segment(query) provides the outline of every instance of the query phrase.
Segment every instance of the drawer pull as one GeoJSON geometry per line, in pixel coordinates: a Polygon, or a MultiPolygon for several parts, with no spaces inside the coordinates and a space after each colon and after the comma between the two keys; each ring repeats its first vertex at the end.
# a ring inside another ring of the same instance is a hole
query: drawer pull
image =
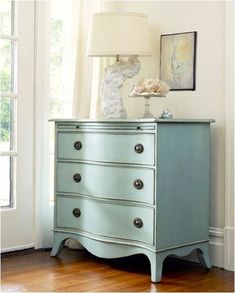
{"type": "Polygon", "coordinates": [[[81,216],[81,212],[79,208],[74,208],[72,213],[74,213],[72,214],[76,217],[80,217],[81,216]]]}
{"type": "Polygon", "coordinates": [[[81,181],[81,175],[78,173],[74,174],[73,177],[74,181],[78,183],[79,182],[81,181]]]}
{"type": "Polygon", "coordinates": [[[139,179],[136,179],[133,184],[136,189],[142,189],[144,184],[143,185],[143,181],[139,179]]]}
{"type": "Polygon", "coordinates": [[[139,154],[143,152],[144,148],[142,144],[136,144],[134,148],[136,153],[140,153],[139,154]]]}
{"type": "Polygon", "coordinates": [[[133,222],[135,226],[135,227],[140,228],[143,226],[143,222],[140,218],[136,218],[136,220],[135,218],[133,222]]]}
{"type": "Polygon", "coordinates": [[[82,143],[80,141],[76,141],[74,144],[74,148],[77,150],[80,150],[82,147],[82,143]]]}

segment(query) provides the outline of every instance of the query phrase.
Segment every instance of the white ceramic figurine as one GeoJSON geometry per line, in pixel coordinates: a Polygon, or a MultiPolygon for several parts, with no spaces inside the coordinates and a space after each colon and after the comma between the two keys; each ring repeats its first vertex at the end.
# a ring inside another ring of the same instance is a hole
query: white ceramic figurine
{"type": "Polygon", "coordinates": [[[105,118],[126,118],[127,114],[123,104],[119,89],[122,87],[123,83],[127,78],[131,78],[136,75],[139,71],[141,66],[139,61],[136,56],[130,56],[127,62],[121,59],[113,65],[110,66],[106,69],[104,78],[103,78],[101,86],[101,97],[102,101],[101,108],[102,113],[105,118]]]}

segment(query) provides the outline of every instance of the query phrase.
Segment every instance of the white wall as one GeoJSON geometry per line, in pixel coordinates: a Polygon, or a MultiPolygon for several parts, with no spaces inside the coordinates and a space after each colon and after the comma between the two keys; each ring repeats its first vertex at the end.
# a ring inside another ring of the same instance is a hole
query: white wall
{"type": "MultiPolygon", "coordinates": [[[[154,54],[150,57],[145,57],[141,58],[142,64],[142,70],[134,79],[126,81],[122,90],[122,94],[130,118],[139,117],[143,111],[144,101],[127,97],[132,85],[139,79],[143,77],[148,78],[155,77],[159,77],[160,49],[160,35],[170,33],[193,31],[198,31],[196,70],[196,91],[171,91],[166,99],[156,98],[152,98],[151,103],[151,109],[154,114],[158,114],[164,109],[169,109],[173,114],[175,118],[213,118],[217,121],[212,125],[211,146],[211,186],[210,209],[210,222],[212,241],[216,242],[215,238],[219,236],[219,242],[215,243],[220,251],[223,251],[223,234],[225,214],[225,142],[225,3],[221,1],[120,1],[118,6],[119,10],[145,13],[148,17],[151,27],[154,54]]],[[[223,267],[223,257],[221,254],[213,263],[223,267]]]]}

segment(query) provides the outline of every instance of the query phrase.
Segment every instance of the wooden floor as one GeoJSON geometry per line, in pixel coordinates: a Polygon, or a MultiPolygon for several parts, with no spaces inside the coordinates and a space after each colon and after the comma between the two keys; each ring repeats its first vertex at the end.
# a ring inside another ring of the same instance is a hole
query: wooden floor
{"type": "Polygon", "coordinates": [[[234,277],[233,273],[217,268],[213,268],[207,271],[198,264],[169,258],[164,263],[162,283],[154,284],[150,282],[150,265],[148,259],[144,256],[140,255],[121,259],[111,260],[106,260],[97,258],[85,251],[70,250],[65,247],[59,257],[50,257],[50,251],[33,252],[23,255],[2,256],[2,292],[107,292],[206,292],[210,291],[225,292],[234,292],[234,277]]]}

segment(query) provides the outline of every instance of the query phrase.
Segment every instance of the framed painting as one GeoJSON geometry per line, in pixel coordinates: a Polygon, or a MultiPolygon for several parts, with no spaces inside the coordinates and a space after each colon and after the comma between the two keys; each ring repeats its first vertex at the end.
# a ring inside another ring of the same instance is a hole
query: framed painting
{"type": "Polygon", "coordinates": [[[160,56],[160,79],[166,82],[170,86],[171,90],[195,90],[196,84],[195,78],[196,68],[196,52],[197,32],[189,32],[161,35],[160,56]]]}

